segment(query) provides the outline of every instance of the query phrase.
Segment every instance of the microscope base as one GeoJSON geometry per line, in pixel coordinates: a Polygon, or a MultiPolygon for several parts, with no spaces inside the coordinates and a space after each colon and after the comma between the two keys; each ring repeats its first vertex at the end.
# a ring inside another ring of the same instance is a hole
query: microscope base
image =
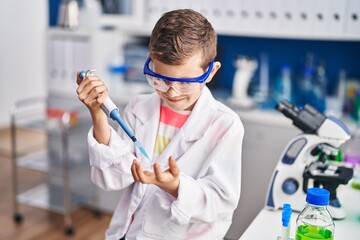
{"type": "Polygon", "coordinates": [[[336,207],[329,205],[328,208],[329,211],[334,220],[340,220],[345,219],[346,215],[346,214],[345,210],[341,207],[336,207]]]}

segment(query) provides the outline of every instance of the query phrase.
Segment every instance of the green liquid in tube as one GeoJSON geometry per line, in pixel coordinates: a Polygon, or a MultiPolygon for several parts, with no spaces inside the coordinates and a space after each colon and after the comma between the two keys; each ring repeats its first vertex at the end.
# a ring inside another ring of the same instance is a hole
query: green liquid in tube
{"type": "Polygon", "coordinates": [[[298,227],[295,240],[314,240],[318,239],[329,240],[333,240],[333,233],[329,230],[325,228],[316,226],[308,225],[302,225],[298,227]]]}

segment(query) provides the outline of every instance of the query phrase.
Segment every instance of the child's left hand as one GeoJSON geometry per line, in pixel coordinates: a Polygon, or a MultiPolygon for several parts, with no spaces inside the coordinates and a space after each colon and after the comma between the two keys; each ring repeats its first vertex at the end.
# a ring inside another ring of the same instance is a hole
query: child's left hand
{"type": "Polygon", "coordinates": [[[180,170],[177,165],[176,162],[172,156],[169,157],[169,167],[166,171],[162,172],[161,167],[159,163],[153,163],[154,172],[146,170],[143,171],[141,164],[138,160],[135,159],[131,167],[132,174],[135,182],[140,182],[144,184],[154,184],[165,191],[177,198],[178,194],[179,180],[180,170]]]}

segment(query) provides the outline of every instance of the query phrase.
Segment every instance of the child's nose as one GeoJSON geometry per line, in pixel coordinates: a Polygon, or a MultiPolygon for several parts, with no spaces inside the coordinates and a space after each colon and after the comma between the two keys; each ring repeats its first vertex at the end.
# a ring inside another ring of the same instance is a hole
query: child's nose
{"type": "Polygon", "coordinates": [[[177,87],[175,87],[171,85],[168,90],[167,93],[170,97],[172,97],[177,96],[181,94],[176,88],[177,87]]]}

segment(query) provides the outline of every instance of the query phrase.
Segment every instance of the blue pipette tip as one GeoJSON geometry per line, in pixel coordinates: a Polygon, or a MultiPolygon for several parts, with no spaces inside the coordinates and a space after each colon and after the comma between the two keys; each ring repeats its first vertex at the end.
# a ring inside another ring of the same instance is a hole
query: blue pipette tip
{"type": "Polygon", "coordinates": [[[140,145],[138,141],[135,142],[135,143],[139,149],[140,151],[146,158],[148,160],[151,162],[152,162],[146,152],[144,148],[140,145]]]}

